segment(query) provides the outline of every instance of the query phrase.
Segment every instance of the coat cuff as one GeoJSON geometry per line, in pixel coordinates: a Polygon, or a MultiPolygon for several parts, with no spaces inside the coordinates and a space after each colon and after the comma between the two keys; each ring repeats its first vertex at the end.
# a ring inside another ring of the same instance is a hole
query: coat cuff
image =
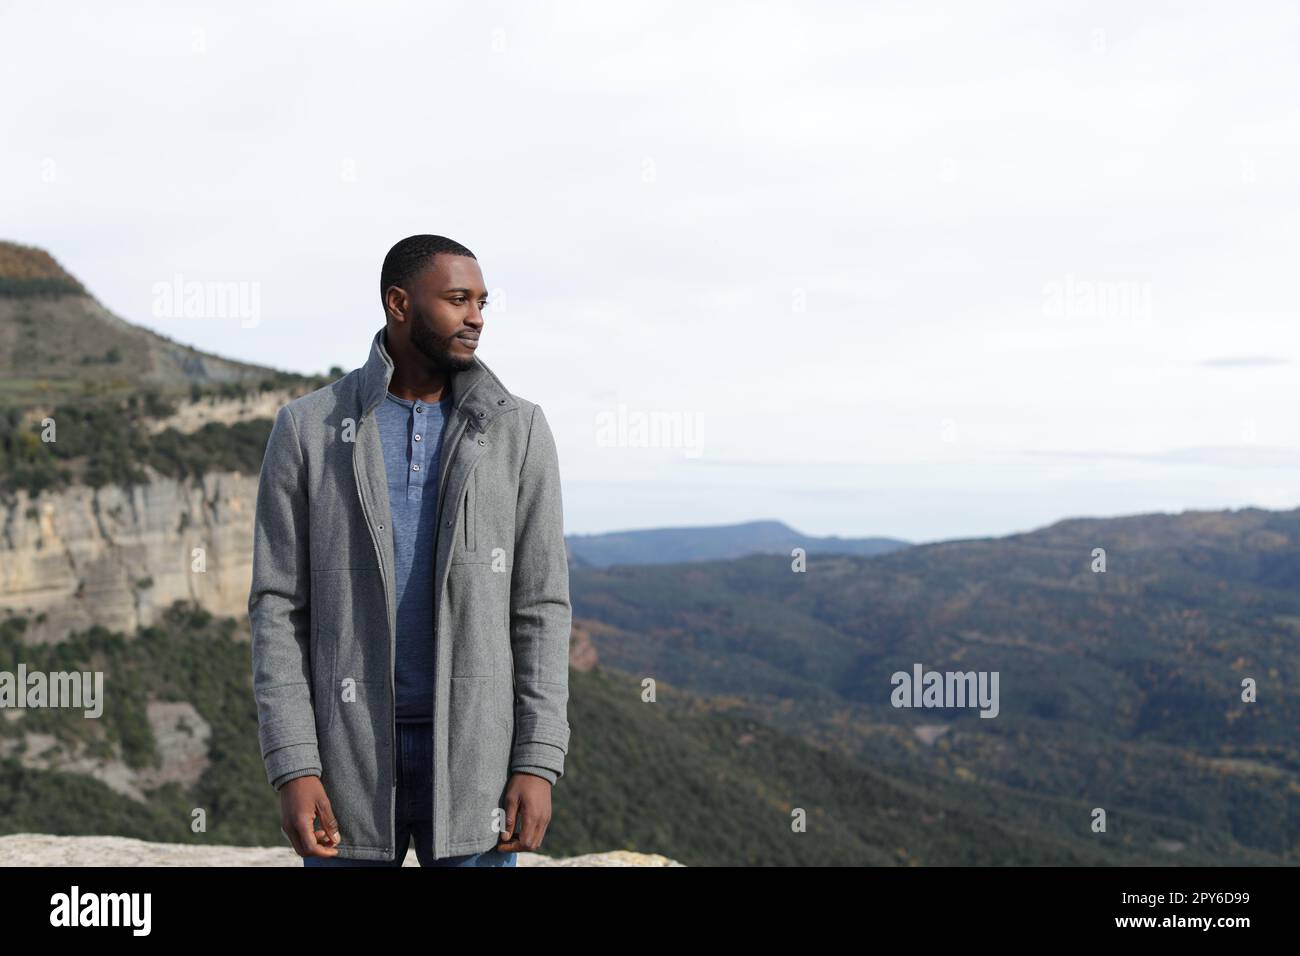
{"type": "Polygon", "coordinates": [[[527,773],[541,777],[553,785],[557,782],[559,776],[555,772],[546,768],[534,766],[517,766],[512,768],[512,773],[527,773]]]}
{"type": "Polygon", "coordinates": [[[268,752],[264,757],[266,767],[268,782],[278,790],[281,785],[291,779],[312,773],[321,775],[321,762],[318,751],[317,745],[304,743],[282,747],[268,752]]]}
{"type": "Polygon", "coordinates": [[[509,762],[510,768],[535,767],[553,772],[558,779],[563,773],[570,732],[567,722],[560,721],[530,713],[517,721],[509,762]]]}
{"type": "Polygon", "coordinates": [[[565,750],[557,746],[535,741],[515,744],[510,757],[510,766],[512,770],[526,768],[539,768],[554,773],[557,779],[564,773],[565,750]]]}

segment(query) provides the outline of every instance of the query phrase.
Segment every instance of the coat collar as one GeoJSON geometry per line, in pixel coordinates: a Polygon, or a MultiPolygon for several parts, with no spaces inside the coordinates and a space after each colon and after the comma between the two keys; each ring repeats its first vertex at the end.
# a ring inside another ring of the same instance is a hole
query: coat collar
{"type": "MultiPolygon", "coordinates": [[[[485,432],[491,423],[500,414],[518,408],[518,402],[505,388],[497,376],[475,355],[471,368],[452,372],[451,379],[453,417],[458,413],[466,418],[470,425],[485,432]]],[[[369,415],[386,397],[395,366],[385,344],[386,326],[381,328],[373,335],[369,356],[361,371],[361,416],[369,415]]]]}

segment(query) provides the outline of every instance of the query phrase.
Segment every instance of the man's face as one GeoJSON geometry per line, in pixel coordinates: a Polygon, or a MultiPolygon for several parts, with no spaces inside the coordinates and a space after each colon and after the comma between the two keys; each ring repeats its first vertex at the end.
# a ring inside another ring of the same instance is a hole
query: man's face
{"type": "MultiPolygon", "coordinates": [[[[404,314],[408,324],[411,344],[436,368],[447,370],[463,370],[472,366],[474,354],[484,322],[482,312],[488,294],[476,259],[464,256],[438,253],[419,275],[407,283],[404,314]]],[[[399,294],[396,298],[401,313],[402,298],[399,294]]]]}

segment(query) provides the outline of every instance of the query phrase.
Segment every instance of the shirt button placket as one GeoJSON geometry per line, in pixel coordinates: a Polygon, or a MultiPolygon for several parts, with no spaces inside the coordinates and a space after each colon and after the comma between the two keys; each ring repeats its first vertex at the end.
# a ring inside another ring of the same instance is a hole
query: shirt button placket
{"type": "MultiPolygon", "coordinates": [[[[421,470],[420,458],[422,457],[421,433],[423,418],[416,419],[412,429],[413,433],[413,440],[410,450],[410,454],[412,461],[411,473],[408,477],[408,496],[413,496],[418,493],[419,486],[416,476],[421,470]]],[[[413,409],[416,414],[423,414],[424,406],[416,402],[413,409]]]]}

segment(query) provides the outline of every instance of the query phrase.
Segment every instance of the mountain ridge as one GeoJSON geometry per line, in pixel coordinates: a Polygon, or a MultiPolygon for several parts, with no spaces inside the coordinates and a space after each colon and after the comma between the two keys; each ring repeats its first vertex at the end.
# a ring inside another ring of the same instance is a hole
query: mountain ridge
{"type": "Polygon", "coordinates": [[[146,386],[177,394],[194,386],[249,385],[265,382],[310,381],[310,377],[208,353],[112,313],[44,249],[0,240],[0,382],[0,404],[21,407],[49,401],[50,397],[84,394],[88,386],[110,394],[127,394],[146,386]]]}
{"type": "Polygon", "coordinates": [[[617,564],[651,564],[735,558],[757,553],[790,555],[794,549],[800,548],[809,553],[845,553],[867,555],[883,554],[911,546],[907,541],[883,537],[843,538],[836,536],[815,536],[804,534],[776,519],[758,519],[745,522],[717,525],[679,526],[565,535],[570,562],[577,567],[606,567],[617,564]]]}

